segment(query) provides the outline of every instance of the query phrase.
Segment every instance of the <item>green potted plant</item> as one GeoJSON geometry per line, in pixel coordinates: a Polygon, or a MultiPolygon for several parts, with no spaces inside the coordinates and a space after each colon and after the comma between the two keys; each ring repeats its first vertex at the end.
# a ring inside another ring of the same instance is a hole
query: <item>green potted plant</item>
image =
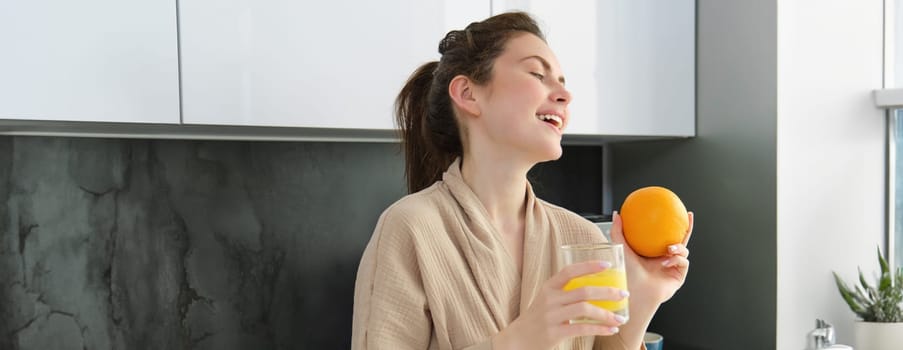
{"type": "Polygon", "coordinates": [[[900,304],[903,300],[903,269],[899,268],[892,272],[885,257],[878,248],[878,257],[880,268],[880,274],[874,286],[868,284],[860,268],[859,271],[859,283],[851,288],[834,272],[835,282],[843,299],[854,313],[861,319],[855,324],[856,349],[885,350],[899,350],[903,341],[903,309],[900,304]]]}

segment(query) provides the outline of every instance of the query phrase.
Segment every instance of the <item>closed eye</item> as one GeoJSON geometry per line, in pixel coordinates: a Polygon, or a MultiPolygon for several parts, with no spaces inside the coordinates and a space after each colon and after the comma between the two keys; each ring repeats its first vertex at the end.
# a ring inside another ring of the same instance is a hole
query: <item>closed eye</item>
{"type": "Polygon", "coordinates": [[[534,72],[529,73],[534,76],[540,80],[541,82],[544,78],[544,75],[540,73],[534,72]]]}

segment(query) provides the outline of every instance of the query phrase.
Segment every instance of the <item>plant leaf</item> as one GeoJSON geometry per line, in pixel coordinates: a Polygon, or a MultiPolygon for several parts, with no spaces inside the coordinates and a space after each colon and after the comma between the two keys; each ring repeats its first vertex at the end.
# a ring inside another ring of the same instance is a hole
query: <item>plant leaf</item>
{"type": "Polygon", "coordinates": [[[881,253],[880,248],[877,249],[878,256],[881,272],[878,289],[883,292],[889,290],[892,284],[891,276],[890,276],[888,264],[886,260],[881,253]]]}
{"type": "Polygon", "coordinates": [[[863,313],[865,309],[860,303],[857,299],[859,299],[847,286],[841,279],[836,272],[833,272],[836,284],[841,295],[844,300],[848,305],[852,311],[858,315],[863,313]]]}
{"type": "Polygon", "coordinates": [[[867,291],[871,289],[871,288],[866,281],[862,272],[861,268],[857,268],[858,272],[859,279],[861,286],[862,284],[863,289],[867,291]]]}

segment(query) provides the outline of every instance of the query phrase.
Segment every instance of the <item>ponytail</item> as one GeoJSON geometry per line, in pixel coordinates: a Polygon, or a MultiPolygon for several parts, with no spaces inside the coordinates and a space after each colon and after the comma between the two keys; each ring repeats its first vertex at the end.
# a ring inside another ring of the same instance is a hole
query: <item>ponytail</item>
{"type": "Polygon", "coordinates": [[[441,179],[442,174],[455,158],[461,155],[461,146],[457,123],[451,110],[447,91],[433,77],[440,62],[434,61],[420,66],[411,76],[397,97],[395,104],[397,125],[400,130],[405,157],[405,175],[409,193],[415,193],[431,185],[441,179]]]}

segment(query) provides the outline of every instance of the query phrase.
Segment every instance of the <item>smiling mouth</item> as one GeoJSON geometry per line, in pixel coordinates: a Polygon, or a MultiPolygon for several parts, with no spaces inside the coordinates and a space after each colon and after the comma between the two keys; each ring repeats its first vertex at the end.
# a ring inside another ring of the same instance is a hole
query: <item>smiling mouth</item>
{"type": "Polygon", "coordinates": [[[542,121],[548,123],[552,125],[558,129],[561,130],[563,123],[562,118],[556,115],[550,114],[539,114],[538,113],[537,118],[542,121]]]}

